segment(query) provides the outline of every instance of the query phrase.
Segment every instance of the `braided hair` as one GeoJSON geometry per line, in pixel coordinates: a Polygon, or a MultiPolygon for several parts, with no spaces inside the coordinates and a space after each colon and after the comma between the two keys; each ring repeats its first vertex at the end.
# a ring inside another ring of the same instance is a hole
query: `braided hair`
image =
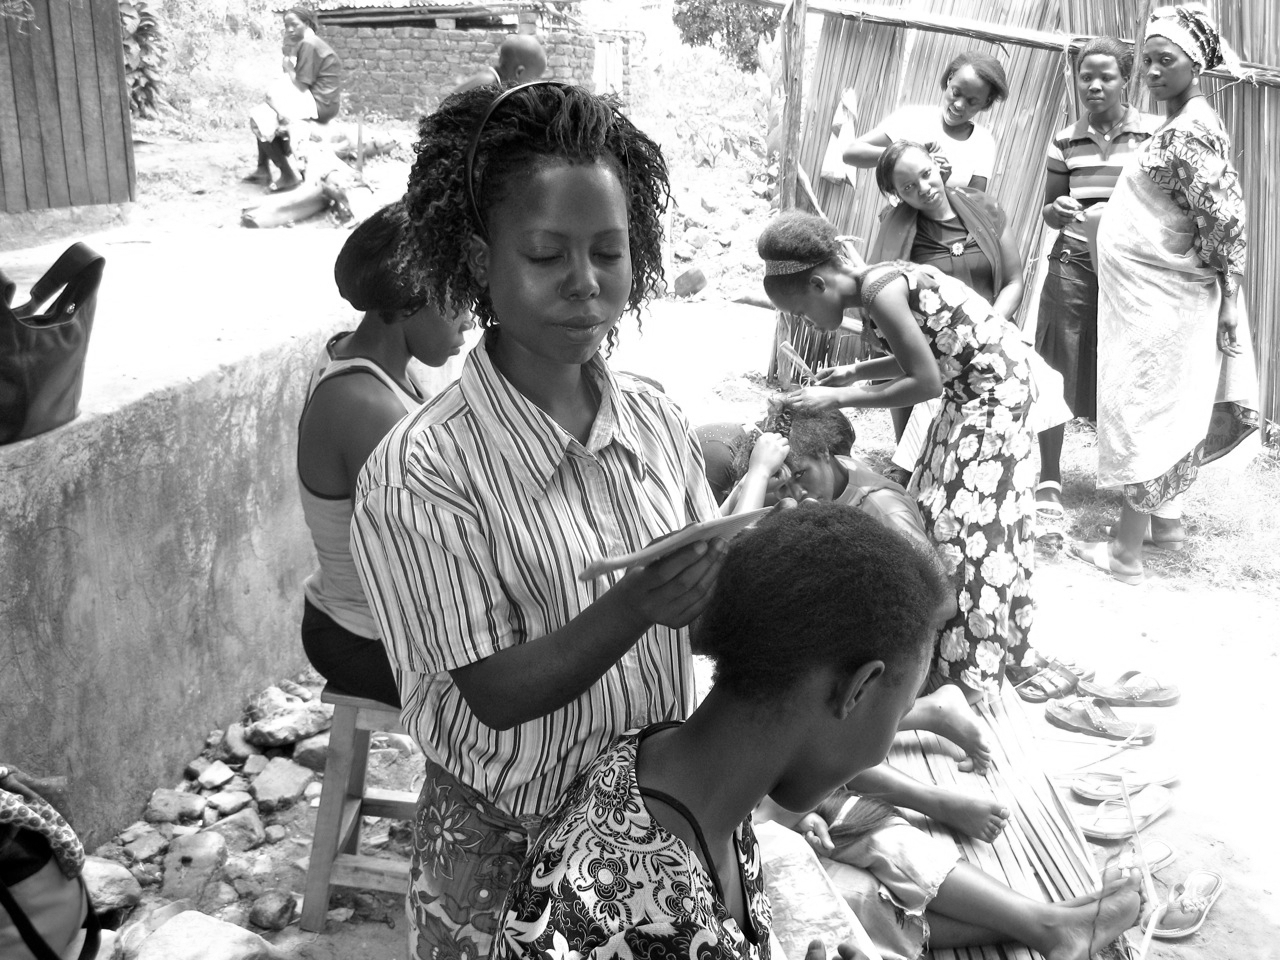
{"type": "MultiPolygon", "coordinates": [[[[473,170],[467,170],[468,146],[492,102],[504,91],[494,84],[447,97],[436,112],[421,119],[415,159],[404,198],[413,228],[403,254],[404,265],[433,305],[443,311],[472,309],[480,326],[491,327],[498,323],[487,289],[474,279],[468,263],[472,235],[489,236],[494,207],[540,166],[564,162],[579,164],[605,163],[618,175],[627,201],[629,245],[633,277],[626,308],[639,318],[641,308],[663,277],[661,253],[661,215],[670,196],[667,166],[659,147],[618,110],[616,98],[596,95],[579,86],[545,82],[526,86],[510,95],[484,123],[475,148],[473,170]],[[474,211],[468,198],[468,175],[472,178],[476,200],[474,211]]],[[[615,341],[616,328],[608,334],[611,347],[615,341]]]]}

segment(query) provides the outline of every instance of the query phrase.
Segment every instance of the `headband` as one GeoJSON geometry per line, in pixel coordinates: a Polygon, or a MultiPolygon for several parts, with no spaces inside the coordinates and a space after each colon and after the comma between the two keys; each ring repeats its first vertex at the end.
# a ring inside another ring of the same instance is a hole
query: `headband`
{"type": "Polygon", "coordinates": [[[764,259],[765,276],[789,275],[802,273],[812,269],[826,262],[831,258],[825,257],[817,261],[809,262],[790,260],[778,260],[764,259]]]}
{"type": "Polygon", "coordinates": [[[1152,14],[1147,25],[1146,39],[1157,36],[1166,38],[1181,48],[1194,63],[1202,69],[1212,69],[1222,64],[1224,59],[1221,49],[1221,40],[1218,33],[1205,13],[1183,6],[1177,6],[1157,14],[1152,14]]]}
{"type": "Polygon", "coordinates": [[[474,129],[465,154],[465,176],[468,201],[479,233],[485,240],[489,239],[481,213],[475,188],[474,163],[481,136],[486,125],[500,105],[514,94],[535,86],[549,86],[570,87],[574,85],[564,80],[539,79],[509,87],[497,95],[490,103],[474,129]]]}
{"type": "MultiPolygon", "coordinates": [[[[763,258],[765,276],[791,275],[806,272],[840,255],[838,251],[830,257],[825,257],[819,260],[811,262],[791,260],[774,260],[767,258],[763,258]]],[[[838,243],[842,243],[860,241],[860,237],[849,235],[839,235],[833,239],[838,243]]]]}

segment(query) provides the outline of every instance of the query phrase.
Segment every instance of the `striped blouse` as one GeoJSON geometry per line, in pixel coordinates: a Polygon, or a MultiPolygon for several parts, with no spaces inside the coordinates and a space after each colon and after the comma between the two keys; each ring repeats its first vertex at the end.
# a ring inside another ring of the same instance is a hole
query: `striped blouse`
{"type": "Polygon", "coordinates": [[[576,576],[591,560],[639,548],[662,534],[716,515],[697,442],[682,414],[664,394],[630,377],[615,375],[598,355],[584,369],[601,394],[600,409],[585,447],[519,392],[494,368],[485,341],[470,352],[459,381],[395,427],[374,452],[359,476],[351,546],[377,624],[400,679],[403,722],[425,750],[448,770],[514,816],[544,813],[570,782],[620,732],[661,720],[685,718],[693,706],[693,676],[687,630],[654,626],[582,696],[551,714],[500,732],[478,721],[447,672],[561,628],[603,595],[623,571],[583,584],[576,576]]]}
{"type": "Polygon", "coordinates": [[[1087,113],[1074,124],[1058,132],[1049,143],[1046,153],[1046,165],[1048,172],[1067,176],[1070,196],[1087,208],[1110,198],[1125,163],[1157,129],[1162,121],[1160,117],[1143,113],[1130,105],[1124,118],[1116,128],[1105,133],[1091,127],[1087,113]]]}

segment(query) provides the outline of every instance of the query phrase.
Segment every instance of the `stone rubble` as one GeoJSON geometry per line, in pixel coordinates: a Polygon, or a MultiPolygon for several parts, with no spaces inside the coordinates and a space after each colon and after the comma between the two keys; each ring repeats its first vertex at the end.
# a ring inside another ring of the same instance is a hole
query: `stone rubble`
{"type": "MultiPolygon", "coordinates": [[[[332,709],[318,699],[319,687],[284,681],[253,697],[242,720],[210,733],[202,753],[185,766],[181,783],[153,791],[140,818],[88,856],[84,873],[97,912],[109,927],[97,960],[299,960],[298,946],[310,936],[296,932],[311,838],[329,744],[332,709]]],[[[368,771],[369,783],[413,790],[421,781],[421,753],[411,739],[395,733],[375,736],[368,771]],[[387,785],[379,781],[379,774],[399,779],[387,785]]],[[[336,889],[330,900],[329,924],[376,921],[394,925],[401,909],[391,895],[336,889]]],[[[403,825],[370,819],[363,834],[362,853],[407,856],[409,832],[403,825]]]]}

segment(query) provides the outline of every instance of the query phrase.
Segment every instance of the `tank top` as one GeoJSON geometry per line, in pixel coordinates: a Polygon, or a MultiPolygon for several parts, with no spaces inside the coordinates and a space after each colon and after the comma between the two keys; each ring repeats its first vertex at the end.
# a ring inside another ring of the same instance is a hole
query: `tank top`
{"type": "MultiPolygon", "coordinates": [[[[311,603],[348,631],[369,639],[377,639],[379,635],[362,588],[350,550],[349,540],[354,504],[352,496],[326,497],[307,489],[299,471],[298,482],[304,517],[311,534],[319,563],[318,569],[303,582],[304,594],[311,603]]],[[[416,410],[424,400],[404,391],[389,374],[373,361],[363,358],[334,359],[331,351],[338,341],[349,335],[350,330],[336,335],[326,343],[310,378],[303,413],[320,383],[333,377],[355,371],[366,371],[379,379],[404,406],[406,413],[416,410]]]]}

